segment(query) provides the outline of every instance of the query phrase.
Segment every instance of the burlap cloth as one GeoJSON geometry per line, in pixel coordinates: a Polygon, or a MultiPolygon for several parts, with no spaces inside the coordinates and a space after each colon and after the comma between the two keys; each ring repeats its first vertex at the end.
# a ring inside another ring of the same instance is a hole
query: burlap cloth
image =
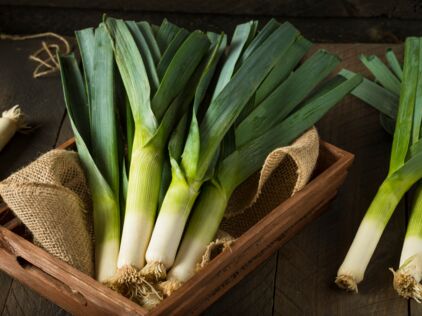
{"type": "Polygon", "coordinates": [[[303,188],[307,183],[311,177],[316,164],[319,152],[319,138],[316,129],[312,128],[296,140],[292,145],[276,149],[271,153],[267,157],[261,171],[256,173],[235,190],[231,198],[219,231],[215,240],[211,242],[198,265],[198,269],[202,268],[217,255],[226,249],[230,248],[231,243],[281,203],[303,188]]]}
{"type": "Polygon", "coordinates": [[[77,153],[63,150],[51,150],[26,167],[18,171],[0,183],[0,194],[6,203],[33,235],[34,243],[53,255],[63,260],[82,272],[93,275],[94,269],[91,214],[86,213],[90,208],[90,197],[83,170],[80,165],[77,153]]]}

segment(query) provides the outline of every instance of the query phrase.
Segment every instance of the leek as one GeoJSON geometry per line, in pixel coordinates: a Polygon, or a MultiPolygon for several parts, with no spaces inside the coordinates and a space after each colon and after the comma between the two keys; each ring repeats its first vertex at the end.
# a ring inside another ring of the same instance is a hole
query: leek
{"type": "MultiPolygon", "coordinates": [[[[391,125],[396,120],[389,174],[380,187],[360,226],[350,249],[338,272],[336,282],[340,287],[357,291],[357,285],[363,278],[366,268],[392,213],[403,196],[422,176],[422,153],[420,145],[420,129],[422,117],[420,104],[421,100],[420,77],[422,69],[421,48],[421,40],[417,38],[407,38],[405,45],[405,60],[403,69],[392,51],[388,50],[386,56],[393,73],[388,70],[381,77],[376,75],[373,68],[368,67],[374,74],[380,86],[366,79],[357,89],[351,92],[381,112],[381,122],[388,132],[392,130],[391,125]],[[402,81],[400,92],[392,88],[392,82],[402,81]]],[[[419,283],[421,279],[422,263],[419,258],[422,247],[422,231],[420,227],[422,190],[420,184],[417,189],[400,261],[400,269],[395,273],[394,286],[399,294],[419,300],[421,296],[421,288],[419,283]]],[[[343,75],[347,77],[353,74],[345,71],[343,75]]],[[[386,69],[385,65],[379,68],[386,69]]]]}
{"type": "MultiPolygon", "coordinates": [[[[255,138],[251,137],[243,145],[236,147],[234,151],[220,162],[218,170],[212,179],[206,183],[200,195],[177,255],[175,263],[169,274],[169,282],[163,286],[164,292],[168,294],[168,290],[187,280],[194,275],[196,267],[207,246],[215,236],[222,219],[230,197],[234,190],[261,167],[267,155],[277,147],[286,146],[315,124],[324,114],[360,83],[361,77],[357,75],[349,79],[342,79],[339,75],[323,86],[310,98],[301,105],[299,109],[277,124],[277,117],[273,116],[273,127],[255,138]]],[[[249,117],[255,117],[252,112],[249,117]]],[[[251,120],[244,120],[245,124],[251,120]]]]}
{"type": "Polygon", "coordinates": [[[393,285],[398,294],[406,298],[414,298],[419,304],[422,300],[422,286],[420,282],[422,279],[422,184],[419,184],[416,189],[411,211],[409,222],[407,228],[402,250],[400,258],[399,269],[396,273],[391,269],[394,275],[393,285]]]}
{"type": "Polygon", "coordinates": [[[59,57],[65,102],[75,136],[79,156],[86,172],[89,186],[92,193],[95,242],[95,256],[96,278],[102,282],[107,282],[115,273],[120,240],[119,182],[120,176],[120,164],[115,113],[116,109],[114,93],[114,66],[112,46],[103,23],[96,30],[88,29],[77,32],[77,36],[84,67],[84,80],[81,74],[74,55],[59,57]]]}
{"type": "Polygon", "coordinates": [[[198,31],[190,33],[172,53],[161,76],[157,70],[158,46],[163,59],[173,42],[168,29],[168,23],[163,23],[157,35],[157,44],[154,43],[154,37],[145,35],[146,23],[140,28],[138,24],[110,18],[106,18],[105,22],[109,34],[112,39],[115,58],[128,98],[134,122],[134,135],[130,163],[126,202],[126,208],[119,255],[117,263],[120,274],[133,267],[138,269],[143,267],[145,253],[155,220],[160,188],[165,146],[175,123],[186,109],[189,99],[184,90],[197,67],[206,53],[210,44],[205,34],[198,31]]]}
{"type": "Polygon", "coordinates": [[[23,113],[19,107],[19,105],[15,105],[10,109],[3,112],[0,118],[0,152],[4,148],[17,131],[23,130],[28,128],[25,122],[23,113]]]}
{"type": "MultiPolygon", "coordinates": [[[[143,270],[144,276],[156,279],[164,279],[166,270],[172,266],[188,217],[202,185],[213,173],[217,153],[221,142],[224,136],[233,124],[260,85],[298,36],[298,31],[288,23],[281,25],[272,20],[255,38],[245,50],[232,49],[230,55],[227,59],[219,80],[225,80],[225,84],[217,83],[217,91],[206,110],[202,120],[198,119],[196,110],[203,97],[207,83],[200,88],[199,99],[195,97],[194,106],[188,134],[184,147],[180,163],[171,158],[172,170],[172,179],[162,204],[146,255],[147,265],[143,270]],[[244,60],[236,72],[234,63],[248,52],[249,56],[244,60]],[[258,39],[262,39],[265,29],[265,39],[260,40],[260,45],[256,44],[258,39]],[[267,32],[269,25],[273,25],[272,30],[267,32]]],[[[239,43],[242,47],[249,41],[256,29],[255,23],[248,23],[237,28],[236,35],[231,45],[235,48],[239,43]],[[241,32],[240,28],[247,29],[241,32]]]]}

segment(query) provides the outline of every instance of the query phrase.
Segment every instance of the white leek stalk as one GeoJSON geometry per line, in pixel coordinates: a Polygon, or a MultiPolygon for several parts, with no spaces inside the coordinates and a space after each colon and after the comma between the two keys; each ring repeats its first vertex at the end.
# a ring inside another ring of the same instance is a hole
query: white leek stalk
{"type": "Polygon", "coordinates": [[[412,298],[419,302],[422,300],[422,286],[420,282],[422,278],[422,185],[419,184],[415,192],[415,196],[409,221],[404,242],[400,259],[400,263],[398,271],[394,272],[393,269],[394,278],[393,285],[398,294],[406,298],[412,298]]]}
{"type": "Polygon", "coordinates": [[[18,104],[8,110],[3,112],[0,118],[0,152],[14,135],[18,131],[27,128],[27,126],[24,120],[24,116],[21,110],[18,104]]]}
{"type": "MultiPolygon", "coordinates": [[[[173,267],[169,272],[168,276],[168,280],[175,280],[179,283],[185,282],[195,274],[197,264],[204,253],[207,247],[214,237],[222,220],[228,201],[230,194],[227,194],[224,189],[213,183],[208,183],[202,188],[201,196],[194,210],[193,215],[189,222],[188,228],[184,236],[173,267]]],[[[165,294],[170,294],[167,290],[165,294]]]]}

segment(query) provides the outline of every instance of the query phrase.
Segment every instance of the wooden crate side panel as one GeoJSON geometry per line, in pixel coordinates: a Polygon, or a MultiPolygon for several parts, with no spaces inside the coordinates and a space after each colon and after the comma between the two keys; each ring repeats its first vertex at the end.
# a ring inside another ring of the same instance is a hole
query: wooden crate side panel
{"type": "Polygon", "coordinates": [[[147,311],[86,275],[78,271],[62,261],[50,255],[43,250],[37,247],[28,241],[4,228],[0,226],[0,264],[3,270],[23,283],[75,315],[118,315],[122,313],[130,313],[134,315],[146,315],[147,311]]]}

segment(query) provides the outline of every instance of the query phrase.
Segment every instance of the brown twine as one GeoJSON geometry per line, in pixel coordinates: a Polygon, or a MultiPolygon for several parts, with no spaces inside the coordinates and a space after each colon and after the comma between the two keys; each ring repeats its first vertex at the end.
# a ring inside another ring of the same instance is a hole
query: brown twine
{"type": "MultiPolygon", "coordinates": [[[[60,53],[60,46],[54,43],[48,44],[44,41],[40,42],[42,47],[35,52],[30,55],[29,59],[34,61],[38,64],[34,70],[33,74],[33,78],[40,78],[59,71],[60,69],[57,55],[60,53]]],[[[65,50],[64,55],[70,54],[71,48],[69,42],[62,36],[52,32],[45,32],[47,33],[42,33],[30,35],[16,35],[0,34],[0,40],[11,40],[13,41],[28,40],[40,38],[53,37],[57,39],[63,43],[65,50]]]]}

